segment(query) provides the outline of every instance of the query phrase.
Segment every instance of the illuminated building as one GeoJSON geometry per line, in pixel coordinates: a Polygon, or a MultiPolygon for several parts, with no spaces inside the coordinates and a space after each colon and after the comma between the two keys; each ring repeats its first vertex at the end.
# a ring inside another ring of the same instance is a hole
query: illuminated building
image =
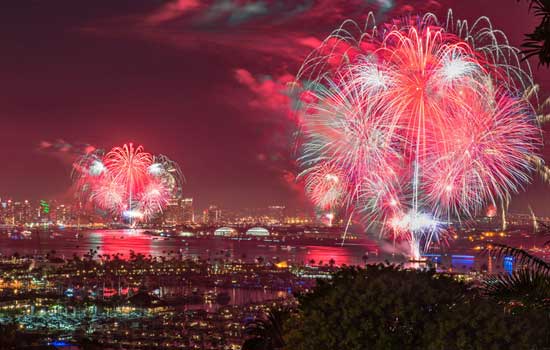
{"type": "Polygon", "coordinates": [[[9,201],[10,203],[10,223],[17,225],[23,225],[32,221],[32,212],[30,202],[26,200],[22,202],[13,202],[9,201]]]}
{"type": "Polygon", "coordinates": [[[7,202],[0,200],[0,223],[4,224],[6,223],[5,219],[6,215],[7,202]]]}
{"type": "Polygon", "coordinates": [[[183,212],[183,223],[186,224],[190,224],[194,223],[193,199],[194,198],[183,198],[181,201],[183,212]]]}
{"type": "Polygon", "coordinates": [[[11,200],[2,203],[3,213],[3,222],[7,225],[15,225],[14,205],[13,204],[11,200]]]}
{"type": "Polygon", "coordinates": [[[270,206],[268,207],[268,211],[269,215],[275,223],[279,224],[283,223],[285,215],[285,206],[275,205],[274,206],[270,206]]]}
{"type": "Polygon", "coordinates": [[[305,216],[293,216],[291,217],[285,217],[285,221],[284,219],[285,224],[291,225],[295,225],[312,224],[313,222],[312,218],[305,216]]]}
{"type": "Polygon", "coordinates": [[[230,237],[238,235],[238,231],[233,228],[227,227],[223,227],[216,229],[214,232],[214,236],[225,237],[230,237]]]}
{"type": "Polygon", "coordinates": [[[183,209],[181,203],[181,199],[173,198],[169,200],[167,205],[163,212],[163,219],[164,224],[169,225],[177,225],[183,223],[183,209]]]}
{"type": "Polygon", "coordinates": [[[163,211],[163,224],[171,226],[185,224],[193,224],[193,198],[171,198],[166,207],[163,211]]]}
{"type": "Polygon", "coordinates": [[[50,221],[52,216],[50,204],[46,201],[44,200],[40,200],[39,205],[38,214],[39,222],[46,223],[50,221]]]}
{"type": "Polygon", "coordinates": [[[55,221],[57,224],[66,225],[72,222],[72,209],[70,205],[61,204],[56,206],[55,211],[55,221]]]}
{"type": "Polygon", "coordinates": [[[269,236],[270,234],[268,230],[262,227],[252,227],[246,231],[246,235],[249,236],[269,236]]]}
{"type": "Polygon", "coordinates": [[[211,225],[215,225],[221,222],[222,215],[222,211],[215,205],[210,205],[208,209],[206,209],[203,213],[203,223],[211,225]]]}

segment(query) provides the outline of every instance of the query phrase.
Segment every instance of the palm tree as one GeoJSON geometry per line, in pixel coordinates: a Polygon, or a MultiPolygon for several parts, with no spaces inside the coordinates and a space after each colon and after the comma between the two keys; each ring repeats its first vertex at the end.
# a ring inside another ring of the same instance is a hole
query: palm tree
{"type": "Polygon", "coordinates": [[[521,52],[525,55],[525,59],[534,56],[538,56],[539,64],[543,65],[550,66],[550,0],[528,0],[530,3],[529,9],[533,11],[536,17],[540,18],[540,23],[534,30],[532,33],[528,33],[522,46],[524,50],[521,52]]]}
{"type": "Polygon", "coordinates": [[[530,254],[524,250],[512,247],[502,244],[493,244],[493,248],[490,250],[491,254],[499,259],[508,256],[512,257],[521,268],[510,273],[500,274],[488,277],[483,283],[483,290],[485,294],[499,301],[511,306],[516,305],[527,308],[535,308],[550,309],[550,264],[539,258],[530,254]]]}
{"type": "Polygon", "coordinates": [[[249,337],[244,343],[241,350],[270,350],[281,349],[285,345],[283,337],[283,325],[290,316],[290,312],[288,309],[272,310],[266,314],[265,318],[259,318],[247,324],[245,332],[249,337]]]}

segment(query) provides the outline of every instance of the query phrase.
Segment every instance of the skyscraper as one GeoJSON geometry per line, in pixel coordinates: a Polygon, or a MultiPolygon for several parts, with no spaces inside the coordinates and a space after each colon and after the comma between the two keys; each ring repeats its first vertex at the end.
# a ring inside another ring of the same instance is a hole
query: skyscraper
{"type": "Polygon", "coordinates": [[[206,209],[203,213],[203,221],[205,224],[214,225],[219,224],[221,221],[222,215],[222,211],[215,205],[210,205],[208,209],[206,209]]]}
{"type": "Polygon", "coordinates": [[[166,225],[172,225],[191,224],[194,222],[193,205],[193,198],[172,198],[169,202],[163,212],[163,223],[166,225]]]}
{"type": "Polygon", "coordinates": [[[183,212],[183,224],[190,224],[194,223],[193,199],[194,198],[184,198],[181,200],[181,204],[183,212]]]}
{"type": "Polygon", "coordinates": [[[183,209],[181,205],[181,199],[174,198],[169,201],[166,207],[163,212],[163,223],[166,225],[177,225],[183,223],[183,209]]]}
{"type": "Polygon", "coordinates": [[[273,222],[278,224],[283,223],[285,215],[285,206],[275,205],[268,207],[268,214],[270,218],[273,222]]]}

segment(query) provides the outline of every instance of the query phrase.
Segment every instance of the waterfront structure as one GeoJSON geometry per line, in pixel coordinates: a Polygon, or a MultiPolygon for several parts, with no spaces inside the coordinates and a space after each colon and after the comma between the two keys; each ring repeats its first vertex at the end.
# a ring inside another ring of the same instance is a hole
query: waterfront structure
{"type": "Polygon", "coordinates": [[[269,236],[270,234],[270,233],[266,228],[260,227],[252,227],[246,231],[246,235],[249,236],[269,236]]]}
{"type": "Polygon", "coordinates": [[[223,227],[216,229],[214,232],[214,236],[225,237],[231,237],[236,236],[238,235],[238,231],[236,229],[228,227],[223,227]]]}

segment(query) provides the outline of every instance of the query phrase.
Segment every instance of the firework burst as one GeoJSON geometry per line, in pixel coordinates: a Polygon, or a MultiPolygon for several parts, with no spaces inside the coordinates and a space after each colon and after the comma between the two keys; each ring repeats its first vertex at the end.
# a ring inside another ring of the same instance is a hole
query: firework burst
{"type": "Polygon", "coordinates": [[[421,17],[411,17],[376,26],[372,14],[363,28],[349,20],[335,31],[307,58],[298,75],[298,80],[306,91],[308,100],[301,104],[301,153],[298,159],[309,195],[318,206],[341,204],[351,211],[362,213],[367,227],[377,227],[383,235],[400,238],[411,242],[411,258],[418,259],[434,240],[438,240],[446,223],[458,218],[470,218],[485,206],[503,201],[530,181],[533,163],[541,143],[541,134],[534,106],[537,102],[530,70],[518,57],[518,50],[509,45],[503,33],[493,29],[488,18],[481,18],[470,27],[465,21],[454,22],[451,12],[443,25],[432,13],[421,17]],[[327,180],[327,174],[334,174],[338,182],[327,180]]]}
{"type": "Polygon", "coordinates": [[[102,150],[97,150],[81,157],[74,165],[73,177],[80,196],[97,207],[107,211],[116,216],[122,217],[132,223],[153,218],[165,208],[171,198],[178,198],[182,192],[183,177],[179,166],[165,156],[154,156],[144,151],[142,146],[136,147],[131,143],[113,149],[105,154],[102,150]]]}

